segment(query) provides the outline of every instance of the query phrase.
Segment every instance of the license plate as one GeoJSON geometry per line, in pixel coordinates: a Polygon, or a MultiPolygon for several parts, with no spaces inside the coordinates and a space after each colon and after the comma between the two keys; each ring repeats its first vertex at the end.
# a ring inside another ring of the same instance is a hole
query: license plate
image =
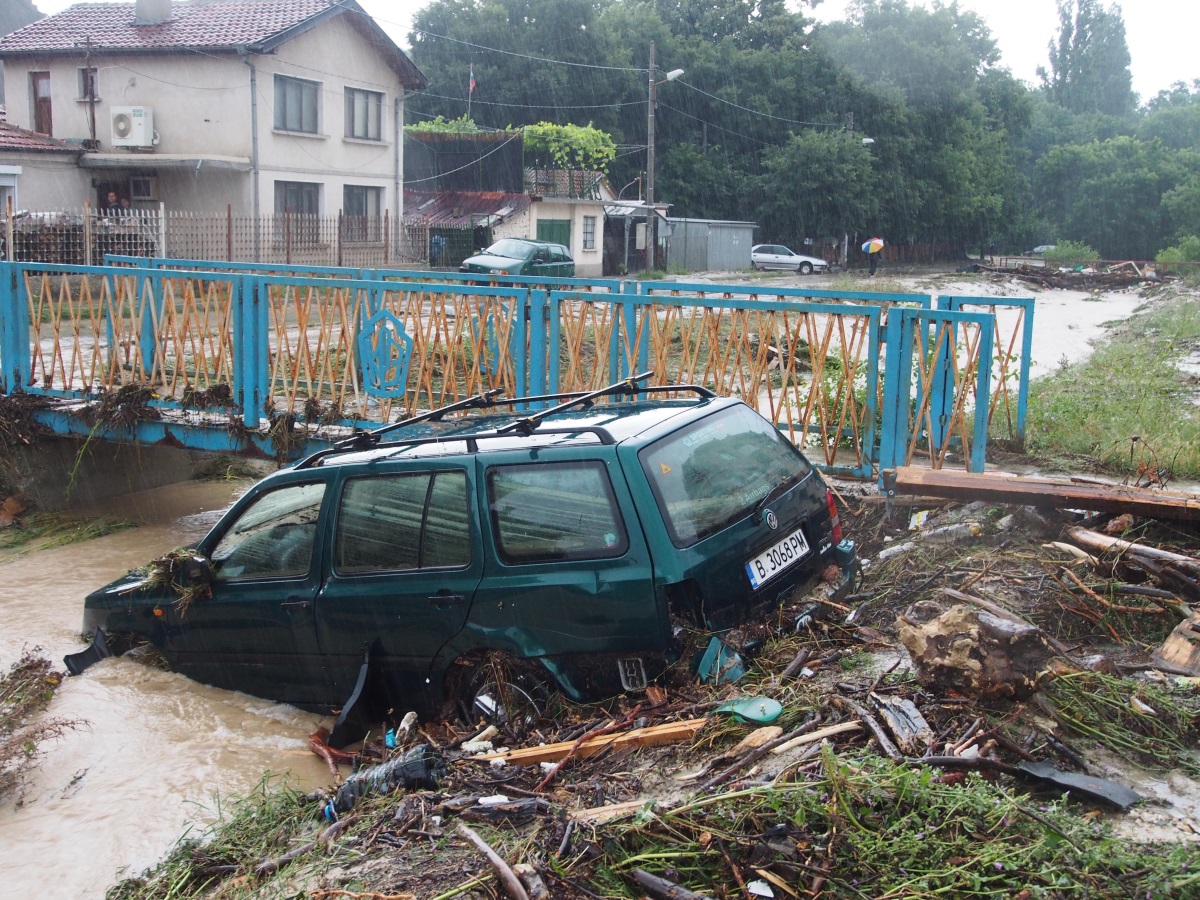
{"type": "Polygon", "coordinates": [[[756,589],[781,572],[789,568],[807,555],[810,549],[801,529],[797,530],[744,564],[752,587],[756,589]]]}

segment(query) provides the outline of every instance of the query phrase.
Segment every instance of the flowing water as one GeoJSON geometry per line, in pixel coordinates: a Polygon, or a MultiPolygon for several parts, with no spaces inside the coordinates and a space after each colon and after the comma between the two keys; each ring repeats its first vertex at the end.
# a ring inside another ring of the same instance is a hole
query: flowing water
{"type": "MultiPolygon", "coordinates": [[[[120,877],[136,874],[162,857],[190,824],[201,827],[216,818],[216,799],[247,794],[268,772],[285,777],[301,791],[330,782],[329,770],[307,749],[307,737],[323,722],[319,717],[238,693],[218,690],[128,659],[107,659],[62,684],[47,714],[81,723],[48,750],[16,805],[10,800],[0,804],[0,866],[7,894],[45,898],[99,898],[120,877]]],[[[101,513],[143,523],[138,527],[90,541],[27,555],[0,566],[0,665],[6,670],[25,648],[41,647],[56,664],[64,654],[83,649],[79,633],[84,594],[174,547],[195,543],[235,498],[227,483],[188,483],[108,502],[101,513]]]]}

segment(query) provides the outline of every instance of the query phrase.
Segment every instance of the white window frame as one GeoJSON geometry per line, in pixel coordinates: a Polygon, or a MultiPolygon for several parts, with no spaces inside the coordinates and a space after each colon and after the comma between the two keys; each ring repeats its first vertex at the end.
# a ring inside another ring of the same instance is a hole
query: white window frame
{"type": "Polygon", "coordinates": [[[383,142],[385,95],[381,92],[346,85],[344,91],[345,113],[344,120],[344,137],[350,140],[376,142],[383,142]],[[355,133],[359,120],[359,98],[362,98],[362,109],[366,119],[363,134],[355,133]],[[374,128],[375,134],[371,134],[371,105],[373,100],[376,113],[374,128]]]}
{"type": "Polygon", "coordinates": [[[585,251],[594,251],[597,249],[596,242],[596,232],[597,216],[591,215],[584,215],[582,218],[582,227],[581,231],[582,249],[585,251]]]}
{"type": "Polygon", "coordinates": [[[275,131],[291,134],[319,136],[321,134],[322,108],[321,98],[322,86],[319,82],[287,75],[274,74],[274,97],[275,105],[273,121],[275,131]],[[300,91],[300,101],[299,118],[298,127],[288,127],[289,123],[287,100],[287,91],[292,85],[300,91]],[[314,122],[311,130],[305,128],[305,117],[304,102],[308,91],[312,91],[313,114],[314,122]]]}

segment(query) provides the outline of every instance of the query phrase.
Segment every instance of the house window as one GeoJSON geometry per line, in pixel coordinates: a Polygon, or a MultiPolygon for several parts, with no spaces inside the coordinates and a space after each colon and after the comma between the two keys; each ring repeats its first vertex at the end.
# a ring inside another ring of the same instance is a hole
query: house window
{"type": "Polygon", "coordinates": [[[79,92],[78,97],[83,100],[94,99],[99,99],[97,75],[97,69],[93,67],[91,68],[82,67],[78,69],[78,80],[79,92]]]}
{"type": "Polygon", "coordinates": [[[382,240],[382,230],[381,221],[383,202],[383,188],[371,186],[345,185],[343,189],[343,235],[346,240],[361,242],[382,240]]]}
{"type": "Polygon", "coordinates": [[[33,130],[41,134],[52,135],[52,118],[50,72],[30,72],[30,78],[33,112],[33,130]]]}
{"type": "Polygon", "coordinates": [[[583,250],[596,250],[596,216],[583,216],[582,245],[583,250]]]}
{"type": "Polygon", "coordinates": [[[315,183],[275,181],[275,213],[291,213],[309,215],[319,215],[319,207],[320,185],[315,183]]]}
{"type": "Polygon", "coordinates": [[[275,181],[275,206],[276,218],[274,230],[275,241],[293,246],[315,246],[320,243],[320,184],[315,183],[275,181]]]}
{"type": "Polygon", "coordinates": [[[274,75],[275,105],[274,128],[278,130],[311,134],[318,134],[318,101],[320,85],[316,82],[278,75],[274,75]]]}
{"type": "Polygon", "coordinates": [[[382,93],[353,88],[345,88],[345,137],[377,141],[381,140],[382,104],[383,97],[382,93]]]}

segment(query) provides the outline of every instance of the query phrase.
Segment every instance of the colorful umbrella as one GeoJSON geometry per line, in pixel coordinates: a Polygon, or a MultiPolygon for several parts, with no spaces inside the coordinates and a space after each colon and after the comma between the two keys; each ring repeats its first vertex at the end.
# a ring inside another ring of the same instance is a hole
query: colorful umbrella
{"type": "Polygon", "coordinates": [[[862,245],[862,251],[869,254],[877,252],[882,249],[885,244],[884,239],[876,237],[869,240],[862,245]]]}

